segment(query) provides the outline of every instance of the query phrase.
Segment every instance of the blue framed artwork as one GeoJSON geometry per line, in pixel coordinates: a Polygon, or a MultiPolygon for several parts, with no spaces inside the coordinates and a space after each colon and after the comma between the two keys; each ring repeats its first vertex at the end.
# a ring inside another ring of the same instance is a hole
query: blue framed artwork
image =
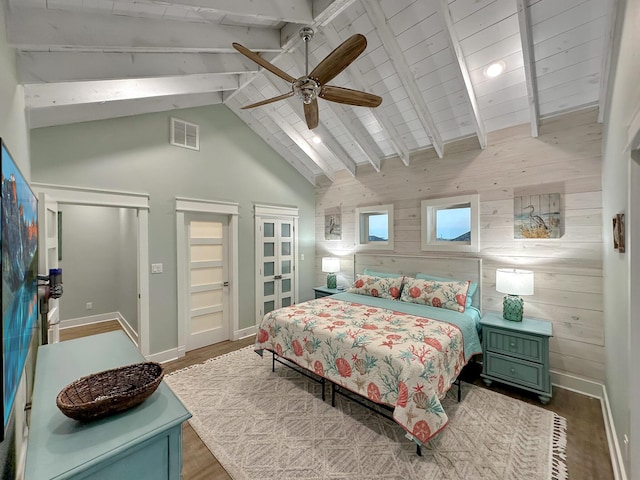
{"type": "Polygon", "coordinates": [[[2,410],[3,428],[1,434],[3,440],[15,399],[16,393],[33,335],[37,327],[38,307],[37,273],[38,251],[38,217],[37,198],[26,181],[2,139],[0,139],[1,161],[1,241],[0,246],[2,274],[1,298],[2,310],[2,354],[0,358],[2,366],[2,410]]]}

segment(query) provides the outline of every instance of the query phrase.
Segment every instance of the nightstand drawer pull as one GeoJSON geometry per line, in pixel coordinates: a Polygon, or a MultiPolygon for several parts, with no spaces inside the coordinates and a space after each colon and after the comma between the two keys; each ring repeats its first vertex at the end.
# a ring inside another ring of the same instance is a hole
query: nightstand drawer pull
{"type": "Polygon", "coordinates": [[[510,369],[512,374],[515,374],[516,370],[515,367],[511,367],[511,369],[510,369]]]}
{"type": "Polygon", "coordinates": [[[510,344],[511,349],[512,348],[516,348],[516,344],[513,340],[510,344]]]}

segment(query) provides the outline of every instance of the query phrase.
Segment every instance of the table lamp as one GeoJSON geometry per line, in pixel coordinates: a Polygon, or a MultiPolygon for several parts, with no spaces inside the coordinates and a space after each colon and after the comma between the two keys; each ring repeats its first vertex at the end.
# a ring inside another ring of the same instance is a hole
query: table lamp
{"type": "Polygon", "coordinates": [[[322,272],[328,273],[327,278],[327,288],[333,289],[337,288],[337,282],[336,273],[340,271],[340,259],[333,257],[322,257],[322,272]]]}
{"type": "Polygon", "coordinates": [[[533,295],[534,291],[534,275],[533,271],[514,269],[496,269],[496,291],[506,294],[503,300],[503,318],[512,321],[522,321],[523,313],[523,299],[518,295],[533,295]]]}

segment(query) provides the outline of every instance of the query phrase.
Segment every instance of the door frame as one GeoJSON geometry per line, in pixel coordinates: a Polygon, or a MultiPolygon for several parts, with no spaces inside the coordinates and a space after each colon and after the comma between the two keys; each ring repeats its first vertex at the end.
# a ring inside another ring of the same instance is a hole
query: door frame
{"type": "Polygon", "coordinates": [[[149,239],[148,228],[149,204],[149,195],[144,193],[127,192],[39,183],[33,182],[32,187],[37,194],[44,193],[48,195],[59,204],[99,206],[137,209],[138,239],[137,245],[138,269],[138,348],[145,357],[150,355],[149,276],[149,270],[147,266],[149,262],[149,239]]]}
{"type": "Polygon", "coordinates": [[[188,333],[189,284],[186,274],[188,265],[187,244],[188,232],[185,223],[185,214],[194,213],[200,213],[220,215],[227,215],[229,220],[228,257],[230,261],[229,270],[229,310],[228,314],[229,330],[232,339],[237,341],[240,337],[239,330],[239,272],[238,245],[239,203],[176,197],[176,201],[177,263],[178,323],[178,359],[186,354],[186,341],[188,333]]]}

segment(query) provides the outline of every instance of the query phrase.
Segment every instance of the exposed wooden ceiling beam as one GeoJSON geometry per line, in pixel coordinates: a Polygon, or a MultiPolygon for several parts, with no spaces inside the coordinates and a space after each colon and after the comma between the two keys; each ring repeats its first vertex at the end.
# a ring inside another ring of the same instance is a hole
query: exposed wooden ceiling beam
{"type": "Polygon", "coordinates": [[[530,115],[531,129],[531,133],[534,138],[538,136],[539,114],[536,73],[532,34],[531,33],[531,25],[527,0],[517,0],[517,5],[520,34],[524,64],[525,76],[530,115]]]}
{"type": "MultiPolygon", "coordinates": [[[[353,142],[369,161],[378,172],[380,168],[380,158],[370,146],[374,141],[372,137],[368,139],[364,135],[360,133],[361,129],[353,126],[353,121],[346,121],[346,116],[345,108],[338,104],[329,101],[319,100],[325,106],[334,113],[338,120],[341,124],[341,128],[351,136],[353,142]],[[353,133],[358,130],[358,134],[353,133]]],[[[304,57],[300,49],[292,53],[294,59],[301,73],[303,70],[303,66],[305,62],[304,57]]],[[[320,123],[322,123],[322,116],[320,116],[320,123]]],[[[359,123],[359,120],[355,120],[359,123]]]]}
{"type": "Polygon", "coordinates": [[[207,93],[236,89],[238,84],[237,75],[228,75],[206,74],[188,76],[133,79],[37,84],[28,84],[24,86],[26,107],[30,109],[90,103],[100,103],[163,96],[207,93]]]}
{"type": "Polygon", "coordinates": [[[610,7],[608,13],[607,31],[605,35],[603,50],[602,65],[600,77],[599,94],[599,102],[598,123],[604,122],[607,105],[608,88],[611,66],[611,59],[613,47],[613,39],[615,32],[615,26],[620,2],[614,1],[610,7]]]}
{"type": "Polygon", "coordinates": [[[443,143],[442,139],[422,94],[417,84],[395,36],[388,24],[383,9],[377,1],[364,1],[362,4],[381,38],[382,42],[406,89],[409,99],[414,106],[419,119],[430,141],[439,157],[442,157],[444,153],[443,143]]]}
{"type": "Polygon", "coordinates": [[[316,186],[315,174],[287,148],[281,143],[266,129],[262,123],[253,117],[249,110],[242,110],[239,101],[236,99],[226,102],[225,103],[250,129],[259,136],[279,154],[284,159],[290,164],[305,178],[313,185],[316,186]]]}
{"type": "Polygon", "coordinates": [[[258,71],[258,66],[247,58],[231,53],[109,53],[98,52],[18,52],[17,57],[18,72],[21,83],[61,82],[87,80],[103,80],[121,78],[135,78],[190,75],[195,74],[236,74],[254,72],[258,71]]]}
{"type": "Polygon", "coordinates": [[[251,49],[275,52],[280,52],[280,31],[275,29],[238,27],[217,25],[213,29],[210,24],[164,20],[160,22],[152,19],[102,14],[88,14],[75,11],[61,11],[46,9],[24,9],[20,8],[7,12],[7,36],[9,44],[21,50],[38,51],[101,51],[124,52],[185,52],[234,53],[232,42],[239,42],[251,49]]]}
{"type": "Polygon", "coordinates": [[[452,17],[446,0],[438,0],[438,10],[443,21],[444,30],[447,36],[452,53],[456,60],[460,73],[462,77],[466,95],[471,107],[471,116],[481,149],[485,149],[487,143],[485,130],[470,75],[466,63],[463,51],[456,33],[452,17]]]}
{"type": "Polygon", "coordinates": [[[115,118],[143,114],[168,111],[178,109],[206,106],[223,103],[220,91],[211,93],[143,98],[132,100],[128,99],[119,101],[89,103],[31,109],[27,109],[28,123],[30,128],[37,128],[115,118]]]}
{"type": "MultiPolygon", "coordinates": [[[[333,182],[335,177],[333,169],[320,152],[320,148],[316,149],[307,139],[294,128],[288,120],[281,115],[277,108],[277,103],[273,103],[257,107],[263,110],[284,133],[306,154],[309,159],[315,163],[325,176],[333,182]]],[[[248,91],[252,90],[257,93],[256,88],[243,92],[254,101],[261,101],[264,97],[258,95],[254,96],[248,95],[248,91]]]]}
{"type": "Polygon", "coordinates": [[[371,145],[372,140],[368,140],[361,132],[361,128],[350,126],[354,122],[347,113],[345,107],[339,104],[332,102],[326,102],[325,104],[337,118],[345,132],[352,138],[354,144],[363,154],[376,171],[376,172],[380,172],[381,166],[381,161],[378,155],[371,145]]]}
{"type": "MultiPolygon", "coordinates": [[[[341,13],[357,0],[313,0],[313,22],[309,25],[313,28],[317,28],[325,26],[331,22],[341,13]]],[[[303,25],[291,23],[284,26],[281,31],[281,44],[284,52],[289,51],[300,40],[299,31],[303,25]]]]}
{"type": "Polygon", "coordinates": [[[209,0],[177,0],[169,2],[150,0],[136,0],[137,3],[165,4],[169,6],[184,6],[196,10],[245,17],[249,19],[253,18],[273,20],[283,22],[291,22],[303,24],[312,24],[312,2],[308,0],[217,0],[213,2],[209,0]]]}
{"type": "MultiPolygon", "coordinates": [[[[329,156],[333,158],[334,162],[338,163],[355,175],[356,167],[355,162],[347,155],[342,147],[338,147],[337,143],[327,128],[320,123],[313,132],[322,138],[322,142],[312,147],[317,153],[321,155],[323,159],[329,156]],[[329,148],[329,144],[333,146],[333,149],[329,148]]],[[[294,114],[301,123],[306,124],[304,114],[301,110],[302,104],[301,98],[293,97],[289,103],[293,102],[298,103],[297,108],[292,107],[294,114]]],[[[280,94],[285,93],[273,81],[271,76],[265,75],[266,81],[280,94]]],[[[334,179],[329,177],[332,181],[334,179]]]]}
{"type": "MultiPolygon", "coordinates": [[[[316,28],[333,19],[338,14],[354,2],[356,0],[334,0],[331,2],[325,0],[316,5],[314,3],[314,9],[318,8],[319,11],[315,12],[313,22],[310,26],[316,28]]],[[[281,56],[290,52],[301,40],[299,34],[301,24],[287,23],[280,32],[280,39],[281,51],[274,55],[266,55],[265,58],[272,63],[276,62],[281,56]]],[[[230,100],[239,92],[252,83],[256,76],[262,73],[263,69],[257,73],[252,75],[248,75],[245,80],[241,83],[237,91],[232,93],[228,98],[230,100]]],[[[253,50],[252,48],[245,44],[243,45],[253,50]]]]}
{"type": "MultiPolygon", "coordinates": [[[[381,108],[369,110],[379,124],[384,128],[390,142],[397,154],[405,165],[408,166],[410,162],[410,154],[392,122],[387,117],[381,108]]],[[[353,62],[345,71],[351,83],[358,89],[373,93],[372,88],[359,68],[357,62],[353,62]]],[[[324,35],[333,50],[342,43],[338,33],[334,26],[328,24],[323,30],[324,35]]]]}

